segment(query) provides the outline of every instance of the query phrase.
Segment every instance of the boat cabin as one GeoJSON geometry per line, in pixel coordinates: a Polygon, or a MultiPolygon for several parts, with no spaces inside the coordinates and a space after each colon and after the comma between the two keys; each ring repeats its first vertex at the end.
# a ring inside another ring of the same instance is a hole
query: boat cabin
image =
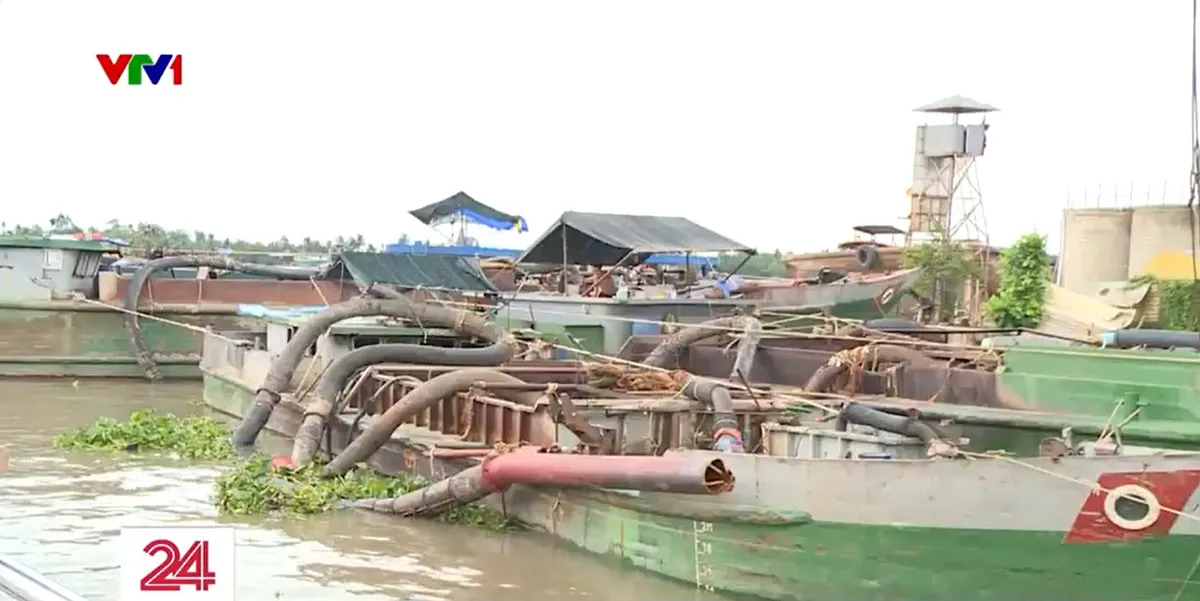
{"type": "Polygon", "coordinates": [[[97,277],[104,254],[118,252],[119,245],[106,240],[84,240],[68,238],[21,236],[0,236],[0,301],[45,301],[71,298],[76,292],[94,298],[97,293],[97,277]]]}

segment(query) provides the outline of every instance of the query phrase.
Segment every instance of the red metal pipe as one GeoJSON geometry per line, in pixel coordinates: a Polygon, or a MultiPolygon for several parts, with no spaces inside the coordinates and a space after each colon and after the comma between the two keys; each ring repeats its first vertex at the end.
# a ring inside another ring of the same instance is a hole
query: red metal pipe
{"type": "Polygon", "coordinates": [[[428,455],[434,458],[444,458],[448,459],[457,458],[470,458],[485,457],[495,453],[494,449],[488,448],[477,449],[473,448],[465,448],[461,449],[453,448],[437,448],[429,451],[428,455]]]}
{"type": "Polygon", "coordinates": [[[537,447],[526,447],[510,453],[490,456],[483,463],[482,484],[488,488],[498,490],[513,484],[526,484],[569,487],[595,487],[686,494],[716,494],[732,491],[734,484],[734,476],[719,458],[640,456],[591,455],[546,452],[537,447]]]}

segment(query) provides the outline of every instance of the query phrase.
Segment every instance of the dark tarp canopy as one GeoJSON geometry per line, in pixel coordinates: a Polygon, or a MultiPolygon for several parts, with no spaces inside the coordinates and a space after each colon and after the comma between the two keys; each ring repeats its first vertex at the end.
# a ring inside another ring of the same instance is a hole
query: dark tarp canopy
{"type": "Polygon", "coordinates": [[[524,219],[519,216],[505,213],[476,200],[465,193],[460,191],[454,195],[441,201],[410,211],[412,215],[426,225],[433,225],[445,222],[456,216],[460,216],[494,229],[501,230],[507,230],[515,227],[522,231],[527,230],[524,219]]]}
{"type": "Polygon", "coordinates": [[[402,289],[413,289],[418,288],[483,293],[493,293],[498,291],[472,260],[465,257],[449,255],[425,255],[394,253],[343,252],[337,255],[321,276],[325,279],[351,279],[361,288],[365,289],[372,284],[392,285],[402,289]]]}
{"type": "Polygon", "coordinates": [[[573,212],[568,211],[518,259],[518,263],[564,263],[583,265],[615,265],[630,255],[625,264],[639,263],[651,254],[666,253],[738,251],[754,254],[754,250],[699,225],[685,218],[573,212]]]}

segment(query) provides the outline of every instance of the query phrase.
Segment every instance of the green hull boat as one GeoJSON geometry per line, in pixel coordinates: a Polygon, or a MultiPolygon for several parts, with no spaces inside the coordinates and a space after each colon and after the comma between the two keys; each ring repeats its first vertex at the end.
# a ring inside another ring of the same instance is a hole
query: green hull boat
{"type": "MultiPolygon", "coordinates": [[[[707,590],[779,601],[909,600],[986,601],[1045,598],[1066,601],[1200,601],[1200,519],[1193,514],[1200,503],[1200,454],[1169,449],[1124,447],[1111,456],[1098,445],[1078,444],[1079,455],[1022,458],[928,459],[926,444],[918,439],[804,421],[780,398],[736,399],[737,422],[750,455],[706,451],[712,415],[673,395],[640,394],[616,399],[571,399],[582,418],[612,436],[612,451],[626,455],[665,453],[671,457],[719,458],[736,479],[732,492],[712,496],[515,485],[485,500],[526,526],[567,542],[580,549],[707,590]]],[[[370,461],[382,473],[418,473],[436,481],[471,466],[498,443],[577,444],[576,431],[556,422],[545,404],[526,406],[477,393],[445,399],[404,423],[370,461]],[[547,424],[554,430],[551,440],[543,440],[547,424]]],[[[204,400],[211,408],[236,418],[244,417],[271,362],[271,348],[256,350],[210,334],[204,347],[204,400]]],[[[379,365],[364,373],[344,412],[332,420],[329,452],[341,452],[353,435],[358,404],[384,399],[372,412],[385,410],[421,379],[456,369],[443,366],[379,365]]],[[[587,366],[576,362],[517,361],[498,368],[531,383],[588,381],[587,366]]],[[[286,392],[266,428],[288,437],[296,435],[305,408],[286,392]]],[[[335,355],[309,358],[297,368],[291,390],[312,386],[302,374],[316,372],[335,355]]],[[[350,348],[331,330],[327,349],[350,348]]],[[[1036,429],[1014,428],[1015,432],[1036,435],[1036,429]]],[[[992,409],[1007,417],[1019,412],[992,409]]]]}

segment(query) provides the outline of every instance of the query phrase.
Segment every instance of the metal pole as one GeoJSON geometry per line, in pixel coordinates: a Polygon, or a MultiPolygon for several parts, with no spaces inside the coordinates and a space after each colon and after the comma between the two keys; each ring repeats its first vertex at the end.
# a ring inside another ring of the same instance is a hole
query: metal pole
{"type": "Polygon", "coordinates": [[[0,590],[20,601],[86,601],[83,597],[66,589],[13,559],[5,557],[0,557],[0,590]]]}

